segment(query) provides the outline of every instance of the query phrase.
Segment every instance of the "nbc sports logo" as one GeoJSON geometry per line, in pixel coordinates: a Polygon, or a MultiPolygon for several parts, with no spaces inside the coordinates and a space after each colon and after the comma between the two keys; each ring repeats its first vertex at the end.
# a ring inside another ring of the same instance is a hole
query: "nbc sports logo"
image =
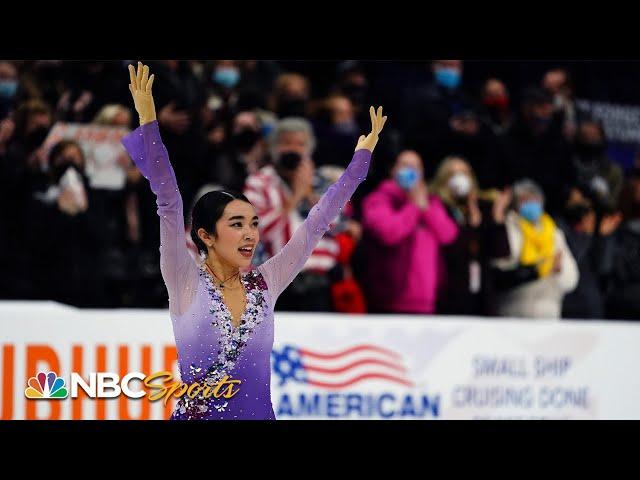
{"type": "Polygon", "coordinates": [[[54,372],[39,372],[36,377],[31,377],[28,381],[28,386],[25,390],[25,396],[30,399],[63,399],[68,396],[68,392],[65,386],[65,381],[54,372]]]}

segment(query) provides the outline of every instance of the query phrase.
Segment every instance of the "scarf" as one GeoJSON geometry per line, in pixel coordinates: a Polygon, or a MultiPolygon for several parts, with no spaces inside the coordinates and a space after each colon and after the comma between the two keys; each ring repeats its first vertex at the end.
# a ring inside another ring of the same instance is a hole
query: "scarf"
{"type": "Polygon", "coordinates": [[[538,269],[539,274],[541,278],[545,277],[549,275],[553,267],[555,251],[555,235],[556,225],[550,216],[545,213],[540,218],[539,226],[538,226],[520,217],[519,222],[520,227],[523,237],[523,242],[520,257],[520,263],[529,266],[535,265],[538,269]]]}

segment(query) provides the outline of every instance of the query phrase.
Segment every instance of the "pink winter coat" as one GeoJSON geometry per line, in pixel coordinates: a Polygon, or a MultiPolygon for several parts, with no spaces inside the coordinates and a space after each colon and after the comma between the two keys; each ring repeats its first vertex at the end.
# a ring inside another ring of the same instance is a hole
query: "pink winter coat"
{"type": "Polygon", "coordinates": [[[426,313],[434,313],[438,289],[444,280],[444,264],[441,252],[441,247],[454,241],[458,232],[456,224],[449,216],[441,201],[434,195],[429,196],[428,207],[423,212],[410,200],[407,195],[394,180],[386,180],[373,192],[365,198],[362,205],[363,226],[369,240],[367,259],[368,274],[365,288],[368,294],[369,307],[376,311],[426,313]]]}

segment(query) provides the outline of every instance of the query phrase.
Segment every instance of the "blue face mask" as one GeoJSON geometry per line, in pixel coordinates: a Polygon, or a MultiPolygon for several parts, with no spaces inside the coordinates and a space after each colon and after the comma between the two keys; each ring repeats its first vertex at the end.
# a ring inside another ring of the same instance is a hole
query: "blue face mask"
{"type": "Polygon", "coordinates": [[[0,80],[0,97],[7,98],[13,98],[17,90],[18,83],[13,80],[0,80]]]}
{"type": "Polygon", "coordinates": [[[540,203],[536,201],[526,201],[520,205],[519,213],[523,218],[532,223],[535,223],[539,220],[543,213],[542,207],[540,203]]]}
{"type": "Polygon", "coordinates": [[[229,67],[222,67],[214,71],[212,77],[213,81],[217,83],[222,85],[227,88],[233,88],[238,82],[240,78],[240,73],[237,68],[229,67]]]}
{"type": "Polygon", "coordinates": [[[263,124],[261,128],[262,137],[265,138],[266,138],[271,134],[274,129],[274,126],[270,124],[263,124]]]}
{"type": "Polygon", "coordinates": [[[406,190],[410,190],[414,187],[418,180],[418,173],[416,169],[409,167],[401,167],[397,172],[395,176],[396,181],[402,189],[406,190]]]}
{"type": "Polygon", "coordinates": [[[449,67],[437,67],[434,73],[436,82],[440,85],[446,88],[453,89],[457,88],[461,81],[461,74],[459,70],[455,68],[449,67]]]}

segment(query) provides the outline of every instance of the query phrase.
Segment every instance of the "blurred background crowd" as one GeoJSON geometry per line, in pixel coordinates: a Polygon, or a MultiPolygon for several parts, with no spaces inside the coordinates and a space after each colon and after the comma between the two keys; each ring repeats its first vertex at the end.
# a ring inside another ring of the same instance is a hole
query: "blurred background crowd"
{"type": "MultiPolygon", "coordinates": [[[[382,105],[389,118],[366,179],[314,251],[302,272],[280,297],[276,310],[301,311],[494,315],[532,318],[637,319],[640,313],[640,160],[622,161],[611,147],[602,118],[580,109],[578,98],[633,104],[639,95],[640,69],[618,65],[618,80],[613,83],[611,66],[594,62],[492,62],[445,60],[417,62],[176,60],[146,61],[155,75],[154,94],[160,129],[177,177],[185,207],[185,242],[196,258],[198,253],[189,236],[190,207],[205,192],[221,188],[245,193],[260,215],[261,243],[254,262],[259,263],[280,250],[325,190],[337,179],[352,157],[358,136],[370,130],[368,105],[382,105]]],[[[154,194],[123,149],[100,149],[111,131],[123,134],[138,126],[129,93],[127,66],[134,61],[45,61],[0,61],[0,298],[54,300],[82,307],[166,307],[169,300],[159,270],[159,227],[154,194]],[[90,155],[80,137],[58,138],[53,132],[58,125],[95,126],[90,155]]]]}

